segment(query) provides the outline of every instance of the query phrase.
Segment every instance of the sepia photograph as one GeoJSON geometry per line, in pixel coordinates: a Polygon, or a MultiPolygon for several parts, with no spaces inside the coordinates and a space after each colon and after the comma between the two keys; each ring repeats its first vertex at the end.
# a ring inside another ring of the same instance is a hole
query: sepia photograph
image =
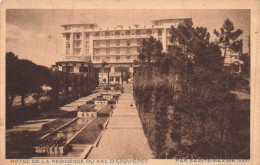
{"type": "Polygon", "coordinates": [[[5,117],[5,159],[21,160],[54,159],[61,163],[76,163],[72,160],[95,160],[110,159],[110,163],[147,163],[151,159],[165,160],[208,159],[214,160],[219,159],[240,159],[246,162],[252,159],[252,149],[250,143],[252,108],[250,92],[253,84],[250,77],[251,55],[251,25],[252,17],[250,9],[94,9],[57,9],[6,9],[5,16],[5,71],[1,72],[5,74],[5,107],[4,111],[5,117]]]}

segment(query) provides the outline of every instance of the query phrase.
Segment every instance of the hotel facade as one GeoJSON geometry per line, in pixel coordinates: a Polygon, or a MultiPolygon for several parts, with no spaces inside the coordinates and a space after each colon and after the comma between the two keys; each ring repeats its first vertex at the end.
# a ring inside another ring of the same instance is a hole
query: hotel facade
{"type": "MultiPolygon", "coordinates": [[[[183,22],[186,19],[163,19],[161,20],[152,20],[152,25],[148,26],[135,25],[131,26],[123,26],[119,25],[114,27],[100,27],[96,24],[69,24],[61,25],[64,29],[62,32],[63,46],[62,59],[56,62],[56,67],[61,71],[86,74],[88,69],[88,62],[91,60],[95,69],[99,71],[99,83],[118,83],[122,82],[121,75],[122,73],[129,72],[133,75],[135,69],[138,69],[138,58],[139,50],[141,47],[141,40],[149,38],[152,36],[160,40],[163,46],[163,51],[166,52],[169,45],[171,45],[170,40],[170,30],[171,26],[177,27],[179,23],[183,22]],[[107,65],[102,65],[104,63],[107,65]]],[[[129,78],[130,83],[133,78],[129,78]]]]}

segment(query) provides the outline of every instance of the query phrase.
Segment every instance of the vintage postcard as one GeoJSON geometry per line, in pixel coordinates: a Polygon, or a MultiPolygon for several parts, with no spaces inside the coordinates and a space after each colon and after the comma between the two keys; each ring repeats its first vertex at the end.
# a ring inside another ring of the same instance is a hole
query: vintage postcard
{"type": "Polygon", "coordinates": [[[70,0],[60,1],[48,0],[44,1],[34,0],[3,0],[1,4],[1,66],[0,165],[13,164],[70,164],[170,164],[206,164],[223,165],[227,164],[260,165],[259,94],[259,39],[259,1],[251,0],[223,1],[196,0],[192,1],[180,0],[172,1],[102,0],[76,1],[70,0]]]}

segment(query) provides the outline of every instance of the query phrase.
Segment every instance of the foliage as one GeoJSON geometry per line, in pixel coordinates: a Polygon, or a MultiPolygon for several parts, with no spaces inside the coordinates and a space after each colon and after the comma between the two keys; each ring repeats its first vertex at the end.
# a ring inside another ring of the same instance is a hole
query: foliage
{"type": "Polygon", "coordinates": [[[123,79],[124,81],[128,82],[128,79],[132,77],[131,72],[127,71],[128,72],[124,72],[123,79]]]}
{"type": "MultiPolygon", "coordinates": [[[[140,71],[135,74],[134,81],[134,95],[143,126],[150,145],[155,154],[156,158],[220,158],[249,158],[249,129],[249,105],[239,101],[231,91],[236,89],[236,85],[240,77],[233,74],[223,66],[224,59],[222,55],[221,49],[225,43],[227,48],[235,52],[239,52],[238,46],[240,42],[237,39],[241,32],[239,30],[230,35],[230,45],[227,45],[228,41],[211,43],[210,36],[206,28],[200,27],[193,27],[192,20],[186,20],[176,28],[172,26],[171,31],[171,42],[174,43],[156,65],[150,66],[157,69],[146,70],[146,67],[140,67],[140,71]],[[242,125],[239,121],[244,118],[242,125]],[[150,74],[151,79],[145,75],[150,74]],[[241,108],[236,108],[242,106],[241,108]]],[[[228,32],[233,33],[232,23],[226,21],[223,34],[228,32]]],[[[243,55],[244,61],[248,59],[243,55]]]]}
{"type": "Polygon", "coordinates": [[[233,23],[228,19],[226,19],[223,25],[220,29],[220,31],[218,31],[215,29],[214,28],[214,33],[218,38],[218,42],[221,47],[224,51],[224,60],[228,51],[231,53],[237,53],[241,54],[242,50],[243,43],[242,39],[239,39],[239,37],[243,32],[243,31],[239,29],[235,30],[233,23]]]}
{"type": "Polygon", "coordinates": [[[151,36],[149,39],[143,39],[141,42],[141,46],[143,47],[139,50],[139,54],[138,56],[140,60],[144,63],[146,63],[148,68],[150,68],[151,63],[154,62],[156,63],[160,61],[163,56],[162,49],[163,51],[162,43],[158,40],[155,38],[151,36]]]}
{"type": "Polygon", "coordinates": [[[20,59],[11,52],[7,52],[9,53],[6,53],[6,80],[7,102],[8,107],[12,105],[13,97],[17,95],[21,95],[22,100],[22,105],[25,106],[24,100],[27,95],[34,93],[38,93],[42,92],[41,86],[45,85],[50,85],[51,81],[51,77],[50,70],[47,68],[43,66],[37,65],[32,62],[28,60],[20,59]],[[9,97],[11,97],[11,100],[8,100],[9,97]]]}
{"type": "Polygon", "coordinates": [[[241,54],[239,58],[243,61],[242,68],[242,74],[246,76],[245,77],[249,78],[250,76],[250,58],[249,54],[241,54]]]}

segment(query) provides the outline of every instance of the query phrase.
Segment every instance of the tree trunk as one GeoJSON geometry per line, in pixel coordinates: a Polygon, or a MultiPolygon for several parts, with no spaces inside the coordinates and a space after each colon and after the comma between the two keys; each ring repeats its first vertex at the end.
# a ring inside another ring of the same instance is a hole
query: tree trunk
{"type": "Polygon", "coordinates": [[[88,83],[89,79],[89,73],[86,78],[86,95],[88,95],[89,91],[89,81],[88,83]]]}
{"type": "Polygon", "coordinates": [[[123,85],[123,69],[121,72],[121,79],[123,85]]]}
{"type": "Polygon", "coordinates": [[[57,76],[55,84],[56,85],[55,89],[56,87],[55,91],[56,89],[55,94],[55,100],[58,100],[59,98],[59,79],[57,76]]]}
{"type": "Polygon", "coordinates": [[[6,98],[6,106],[7,106],[7,108],[11,108],[12,107],[13,101],[14,100],[14,95],[10,95],[10,97],[9,96],[8,94],[6,98]],[[9,99],[10,98],[10,99],[9,99]]]}
{"type": "Polygon", "coordinates": [[[12,95],[11,94],[10,102],[9,106],[12,107],[14,98],[16,96],[12,95]]]}
{"type": "Polygon", "coordinates": [[[226,45],[224,49],[224,53],[223,66],[225,64],[226,52],[227,46],[226,45]]]}
{"type": "Polygon", "coordinates": [[[68,79],[68,74],[66,70],[65,81],[65,94],[68,95],[68,81],[69,77],[68,79]]]}
{"type": "Polygon", "coordinates": [[[84,93],[83,82],[83,78],[84,80],[83,75],[81,75],[80,78],[80,87],[81,91],[80,94],[82,98],[84,93]]]}
{"type": "Polygon", "coordinates": [[[25,107],[25,97],[24,93],[21,97],[21,102],[23,107],[25,107]]]}

